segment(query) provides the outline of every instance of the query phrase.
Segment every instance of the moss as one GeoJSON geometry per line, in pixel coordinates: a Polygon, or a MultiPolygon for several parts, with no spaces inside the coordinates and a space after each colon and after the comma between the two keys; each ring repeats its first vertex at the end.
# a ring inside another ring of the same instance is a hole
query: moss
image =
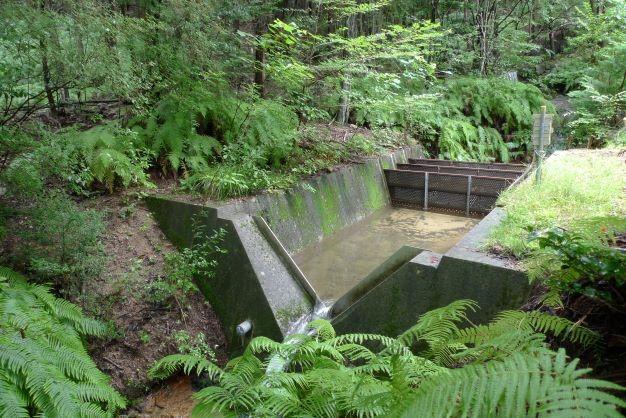
{"type": "Polygon", "coordinates": [[[277,198],[278,204],[277,202],[278,210],[278,216],[281,221],[289,220],[292,216],[289,205],[288,199],[286,195],[282,196],[277,198]]]}
{"type": "Polygon", "coordinates": [[[303,191],[299,191],[289,195],[289,202],[292,208],[294,215],[299,218],[306,214],[306,206],[303,195],[303,191]]]}
{"type": "Polygon", "coordinates": [[[319,207],[320,211],[320,215],[322,232],[325,236],[331,235],[338,227],[339,213],[340,208],[338,198],[340,192],[329,183],[324,183],[318,192],[321,203],[319,207]]]}
{"type": "Polygon", "coordinates": [[[293,301],[291,305],[277,310],[275,316],[282,329],[286,327],[301,317],[309,311],[309,307],[293,301]]]}
{"type": "Polygon", "coordinates": [[[294,219],[293,219],[300,232],[301,238],[301,245],[305,246],[315,240],[315,226],[310,218],[310,214],[307,208],[305,197],[306,190],[302,189],[298,189],[293,193],[289,195],[289,202],[294,219]]]}
{"type": "Polygon", "coordinates": [[[367,193],[367,200],[366,205],[371,211],[382,208],[385,204],[385,196],[383,190],[381,186],[378,182],[374,172],[369,166],[366,173],[363,177],[363,181],[366,187],[367,193]]]}

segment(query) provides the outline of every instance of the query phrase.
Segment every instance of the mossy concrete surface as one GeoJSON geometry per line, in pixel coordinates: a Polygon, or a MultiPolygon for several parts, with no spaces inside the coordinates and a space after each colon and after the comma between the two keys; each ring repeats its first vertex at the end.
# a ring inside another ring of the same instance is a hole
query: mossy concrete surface
{"type": "Polygon", "coordinates": [[[146,203],[169,240],[179,248],[192,246],[194,235],[199,224],[205,225],[211,230],[223,229],[227,232],[222,246],[227,252],[217,256],[218,264],[215,277],[208,278],[198,277],[196,282],[222,321],[224,332],[230,343],[231,350],[235,351],[242,346],[243,341],[235,334],[235,326],[246,320],[252,320],[254,335],[263,335],[279,340],[283,338],[289,325],[282,317],[281,313],[299,309],[311,310],[314,301],[292,276],[289,270],[262,235],[252,217],[245,215],[233,217],[219,217],[216,209],[203,206],[156,197],[147,197],[146,203]]]}
{"type": "Polygon", "coordinates": [[[343,167],[331,173],[317,176],[288,191],[267,193],[238,201],[207,206],[188,203],[169,198],[153,196],[146,198],[147,205],[170,241],[179,248],[192,246],[198,223],[206,225],[209,230],[222,228],[227,231],[223,246],[227,253],[218,255],[218,265],[215,277],[195,279],[220,318],[227,338],[231,343],[231,350],[236,351],[244,343],[235,332],[235,327],[246,319],[253,322],[253,336],[262,335],[278,340],[284,337],[291,321],[311,310],[317,298],[291,259],[290,254],[360,220],[389,203],[382,166],[407,161],[409,157],[417,157],[421,155],[418,147],[399,150],[388,156],[369,159],[365,163],[343,167]]]}
{"type": "Polygon", "coordinates": [[[222,206],[218,210],[220,214],[237,213],[246,213],[262,216],[290,254],[294,254],[300,250],[347,226],[354,224],[382,207],[390,204],[383,171],[384,167],[408,161],[408,159],[422,154],[420,147],[408,147],[384,156],[367,159],[364,163],[345,166],[327,174],[317,176],[304,182],[290,190],[273,193],[265,193],[254,197],[222,206]]]}
{"type": "Polygon", "coordinates": [[[332,309],[338,314],[332,320],[338,333],[351,333],[355,332],[378,333],[395,337],[416,323],[419,315],[435,308],[441,307],[459,299],[471,299],[477,301],[481,309],[469,315],[470,320],[476,323],[487,323],[498,312],[508,309],[516,309],[523,305],[530,291],[530,286],[526,274],[515,264],[483,251],[483,246],[491,229],[500,222],[503,215],[501,209],[496,209],[487,216],[454,247],[443,255],[428,251],[421,251],[418,255],[388,276],[382,278],[365,293],[357,294],[352,304],[343,303],[341,307],[332,309]]]}

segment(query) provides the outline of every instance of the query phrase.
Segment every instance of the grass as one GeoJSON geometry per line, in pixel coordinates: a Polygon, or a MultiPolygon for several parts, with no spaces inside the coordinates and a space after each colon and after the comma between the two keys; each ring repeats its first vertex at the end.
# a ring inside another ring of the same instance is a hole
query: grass
{"type": "Polygon", "coordinates": [[[574,150],[552,156],[544,165],[543,180],[538,186],[532,177],[515,188],[508,190],[500,196],[499,203],[504,206],[506,213],[504,220],[491,234],[490,245],[518,258],[532,258],[535,249],[528,239],[531,232],[553,227],[560,227],[577,232],[591,242],[597,242],[612,231],[626,231],[626,164],[616,151],[601,150],[595,151],[574,150]]]}

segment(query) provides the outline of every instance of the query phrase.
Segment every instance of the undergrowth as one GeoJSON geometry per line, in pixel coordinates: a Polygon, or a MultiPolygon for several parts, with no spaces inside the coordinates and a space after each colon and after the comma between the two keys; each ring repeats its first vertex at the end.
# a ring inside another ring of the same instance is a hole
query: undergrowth
{"type": "Polygon", "coordinates": [[[529,153],[530,132],[532,121],[532,114],[539,111],[540,106],[548,105],[539,89],[530,85],[497,78],[474,79],[460,78],[436,87],[426,94],[410,95],[389,95],[385,98],[373,101],[367,101],[357,108],[356,115],[358,123],[374,126],[394,126],[401,127],[426,145],[434,154],[447,159],[489,161],[493,160],[508,161],[514,158],[523,158],[529,153]]]}
{"type": "Polygon", "coordinates": [[[150,371],[152,378],[166,378],[177,372],[206,374],[216,383],[194,394],[198,402],[191,415],[196,417],[249,415],[295,417],[456,416],[516,417],[521,416],[620,416],[615,408],[626,404],[606,391],[624,389],[612,383],[584,378],[589,369],[577,369],[578,361],[568,359],[563,348],[556,352],[549,350],[545,341],[547,334],[562,340],[576,341],[586,347],[598,344],[597,335],[565,319],[538,312],[503,311],[489,325],[462,327],[467,321],[467,312],[476,310],[476,304],[468,300],[460,300],[423,314],[415,325],[397,338],[371,334],[355,334],[337,335],[331,324],[324,320],[312,321],[306,334],[289,335],[282,344],[265,337],[254,337],[241,356],[233,359],[222,369],[208,359],[195,355],[172,355],[159,360],[150,371]]]}
{"type": "Polygon", "coordinates": [[[533,177],[514,188],[509,189],[502,194],[499,201],[504,206],[506,216],[491,236],[491,244],[496,245],[502,250],[519,258],[531,258],[537,245],[529,242],[530,230],[537,231],[549,228],[560,227],[575,231],[587,240],[598,243],[604,235],[626,230],[626,197],[624,193],[624,160],[616,154],[605,151],[579,153],[575,151],[550,158],[545,165],[541,183],[537,185],[533,177]]]}
{"type": "Polygon", "coordinates": [[[102,336],[105,331],[105,325],[84,316],[79,308],[65,300],[54,297],[47,287],[29,284],[24,277],[4,267],[0,267],[0,374],[0,416],[14,418],[37,416],[60,417],[110,417],[126,406],[125,400],[109,384],[109,378],[97,368],[84,347],[84,338],[88,336],[102,336]]]}

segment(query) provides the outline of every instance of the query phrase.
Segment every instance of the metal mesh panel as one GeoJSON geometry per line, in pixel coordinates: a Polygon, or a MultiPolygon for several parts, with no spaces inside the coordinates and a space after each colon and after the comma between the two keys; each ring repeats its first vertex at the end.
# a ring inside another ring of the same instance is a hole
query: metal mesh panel
{"type": "Polygon", "coordinates": [[[470,210],[471,212],[484,213],[489,213],[494,207],[497,200],[497,196],[488,196],[472,195],[472,198],[476,199],[471,203],[470,210]]]}
{"type": "Polygon", "coordinates": [[[409,163],[412,164],[443,166],[455,167],[476,168],[517,171],[522,172],[525,170],[526,166],[522,164],[494,163],[463,162],[446,160],[432,159],[419,159],[409,158],[409,163]]]}
{"type": "Polygon", "coordinates": [[[481,177],[477,176],[472,178],[471,187],[471,194],[486,196],[494,196],[496,197],[512,183],[511,179],[494,178],[486,177],[481,177]]]}
{"type": "Polygon", "coordinates": [[[464,175],[450,174],[431,173],[429,176],[429,191],[437,191],[467,194],[467,180],[468,176],[464,175]]]}
{"type": "Polygon", "coordinates": [[[466,194],[454,193],[447,192],[441,191],[429,191],[428,196],[428,203],[429,207],[448,209],[451,209],[457,211],[466,211],[466,205],[467,203],[466,194]]]}
{"type": "Polygon", "coordinates": [[[408,188],[391,186],[389,187],[390,199],[393,205],[410,206],[417,206],[421,208],[424,206],[424,189],[408,188]]]}
{"type": "Polygon", "coordinates": [[[460,174],[480,176],[499,177],[503,178],[516,179],[522,174],[519,171],[509,170],[489,169],[479,168],[457,167],[422,164],[397,164],[396,167],[400,170],[416,171],[421,172],[430,172],[454,174],[460,174]]]}
{"type": "Polygon", "coordinates": [[[424,183],[425,173],[421,172],[415,172],[395,170],[387,170],[386,168],[385,173],[387,184],[389,186],[405,186],[411,188],[424,188],[424,183]]]}
{"type": "Polygon", "coordinates": [[[392,204],[398,206],[424,208],[437,208],[472,213],[487,213],[493,208],[499,194],[515,180],[503,178],[440,173],[431,173],[402,170],[384,170],[392,204]]]}

